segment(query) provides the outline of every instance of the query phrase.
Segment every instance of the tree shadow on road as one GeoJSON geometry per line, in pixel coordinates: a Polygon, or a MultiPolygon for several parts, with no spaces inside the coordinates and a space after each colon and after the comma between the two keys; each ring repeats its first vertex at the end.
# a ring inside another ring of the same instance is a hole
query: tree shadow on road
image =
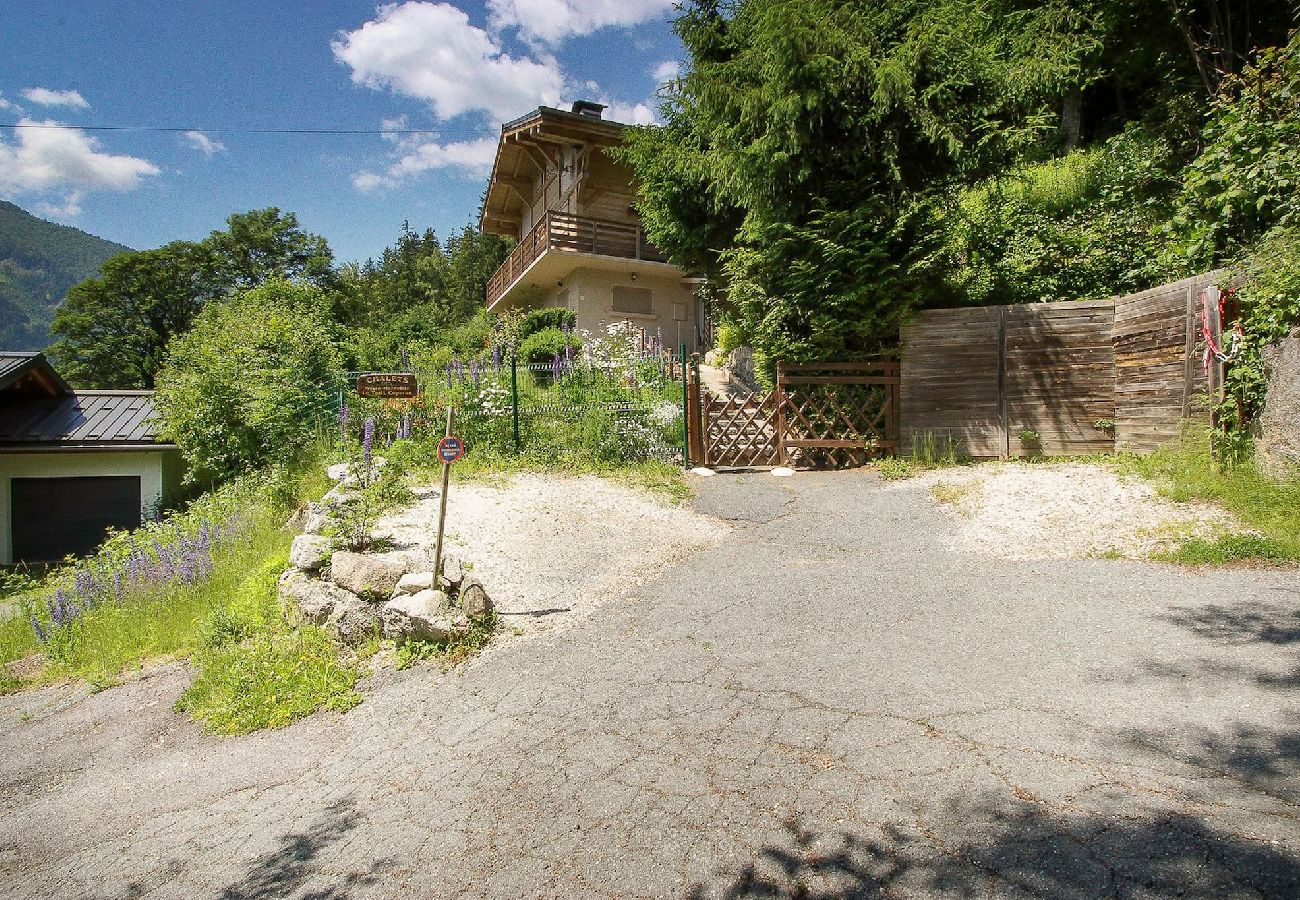
{"type": "Polygon", "coordinates": [[[688,893],[693,900],[762,897],[805,898],[809,900],[895,896],[1020,896],[1066,898],[1156,896],[1293,898],[1300,895],[1300,859],[1274,846],[1215,829],[1193,817],[1173,812],[1142,822],[1119,816],[1056,814],[1030,802],[959,803],[951,803],[945,820],[950,826],[927,838],[886,827],[877,840],[847,831],[815,832],[796,822],[787,822],[785,839],[759,849],[746,867],[693,886],[688,893]]]}
{"type": "MultiPolygon", "coordinates": [[[[304,831],[285,834],[280,838],[276,848],[258,859],[244,878],[226,888],[220,895],[224,900],[253,900],[284,897],[296,892],[318,873],[321,855],[356,826],[358,816],[353,802],[349,799],[336,802],[327,808],[321,819],[304,831]]],[[[332,900],[349,897],[357,887],[375,884],[378,880],[376,872],[382,864],[377,862],[366,872],[351,872],[322,890],[309,891],[300,895],[306,900],[332,900]]]]}

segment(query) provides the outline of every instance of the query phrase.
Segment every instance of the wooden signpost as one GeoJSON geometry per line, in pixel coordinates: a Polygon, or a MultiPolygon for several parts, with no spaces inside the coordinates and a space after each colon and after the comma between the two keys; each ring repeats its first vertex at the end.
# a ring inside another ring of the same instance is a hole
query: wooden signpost
{"type": "Polygon", "coordinates": [[[443,464],[439,513],[436,537],[435,558],[432,586],[434,590],[438,590],[442,564],[442,555],[449,484],[450,466],[463,455],[465,448],[463,439],[452,435],[453,421],[453,409],[449,406],[447,410],[447,417],[445,437],[438,444],[438,455],[443,464]]]}
{"type": "Polygon", "coordinates": [[[364,373],[356,379],[356,390],[359,397],[386,399],[412,399],[418,397],[419,392],[416,374],[407,372],[389,373],[364,373]]]}

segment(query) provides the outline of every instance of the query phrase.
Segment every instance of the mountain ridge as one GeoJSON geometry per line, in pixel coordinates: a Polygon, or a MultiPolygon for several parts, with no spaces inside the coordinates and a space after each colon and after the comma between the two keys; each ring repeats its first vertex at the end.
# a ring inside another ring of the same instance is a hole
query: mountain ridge
{"type": "Polygon", "coordinates": [[[0,350],[42,350],[52,341],[49,329],[55,310],[72,286],[98,274],[102,262],[119,253],[130,252],[132,248],[88,233],[80,229],[39,218],[11,202],[0,200],[0,350]]]}

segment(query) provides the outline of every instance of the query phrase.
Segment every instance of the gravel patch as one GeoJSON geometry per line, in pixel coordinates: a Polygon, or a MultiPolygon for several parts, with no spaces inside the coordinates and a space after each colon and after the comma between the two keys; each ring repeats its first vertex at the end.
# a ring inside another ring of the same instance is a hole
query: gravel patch
{"type": "Polygon", "coordinates": [[[886,490],[924,491],[959,523],[949,542],[950,549],[1011,559],[1058,559],[1106,556],[1140,559],[1173,549],[1190,537],[1212,538],[1241,528],[1233,516],[1212,505],[1174,502],[1159,496],[1152,486],[1139,478],[1122,476],[1104,466],[1088,463],[1023,464],[996,463],[936,470],[889,486],[886,490]]]}
{"type": "MultiPolygon", "coordinates": [[[[524,474],[499,485],[454,485],[448,498],[447,547],[473,566],[472,574],[486,586],[505,625],[529,634],[574,620],[612,598],[622,596],[671,563],[721,542],[733,529],[725,522],[684,508],[665,504],[639,491],[593,476],[571,477],[524,474]]],[[[375,532],[401,545],[434,546],[438,505],[437,489],[416,492],[421,498],[416,505],[381,520],[375,532]]]]}

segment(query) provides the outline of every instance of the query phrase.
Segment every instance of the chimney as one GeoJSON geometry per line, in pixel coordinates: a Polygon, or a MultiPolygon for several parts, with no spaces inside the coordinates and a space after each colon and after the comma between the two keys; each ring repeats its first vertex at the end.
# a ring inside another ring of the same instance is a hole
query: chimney
{"type": "Polygon", "coordinates": [[[577,100],[572,105],[572,112],[579,115],[596,119],[601,119],[603,112],[607,107],[606,105],[586,100],[577,100]]]}

